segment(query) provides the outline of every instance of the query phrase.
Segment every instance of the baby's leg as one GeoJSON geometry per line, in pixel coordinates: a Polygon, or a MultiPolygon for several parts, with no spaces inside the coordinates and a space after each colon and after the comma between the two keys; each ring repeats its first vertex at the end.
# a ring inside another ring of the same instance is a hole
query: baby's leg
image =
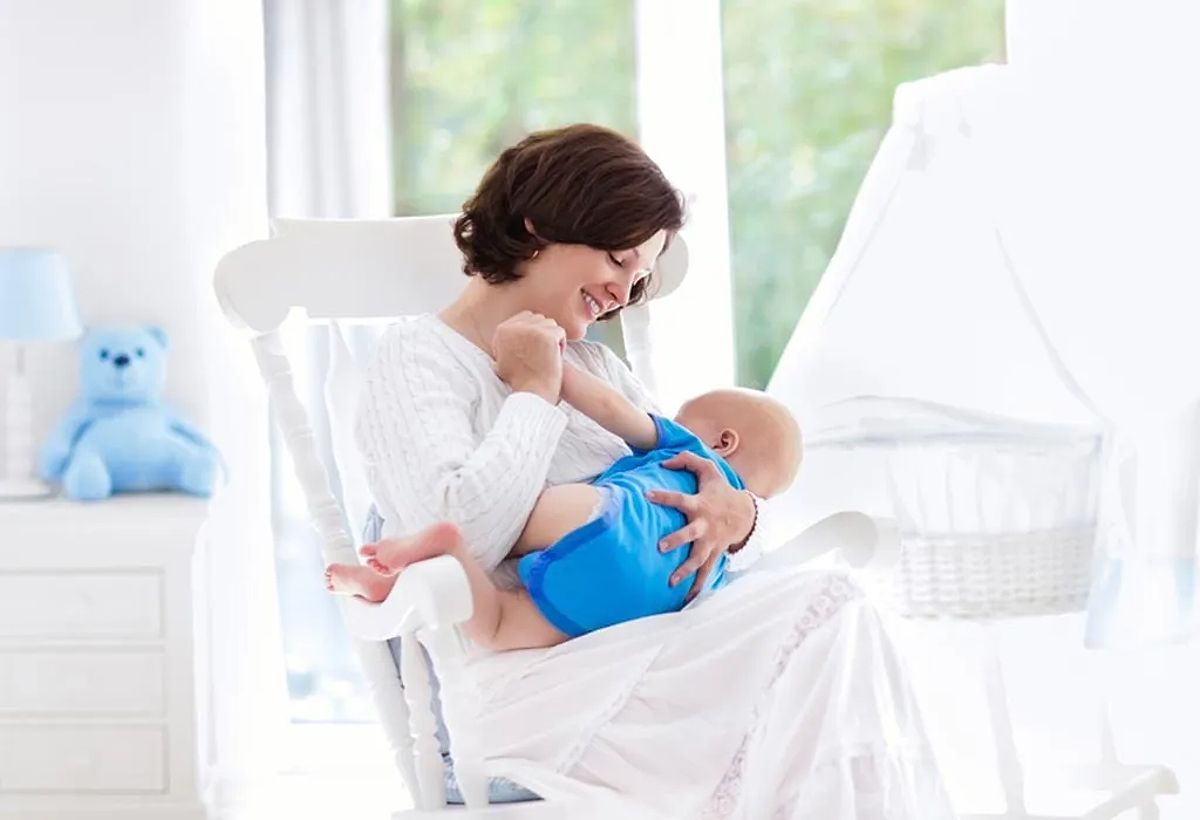
{"type": "Polygon", "coordinates": [[[395,577],[381,574],[367,566],[343,564],[330,564],[325,571],[326,589],[335,593],[356,595],[376,604],[386,599],[395,583],[395,577]]]}
{"type": "Polygon", "coordinates": [[[383,540],[363,548],[363,554],[369,556],[368,565],[380,573],[395,574],[411,563],[444,554],[450,555],[458,560],[466,572],[473,600],[473,614],[463,627],[469,638],[486,648],[498,651],[513,649],[552,646],[568,638],[547,622],[524,590],[512,591],[498,589],[476,560],[466,550],[457,526],[442,521],[410,537],[383,540]]]}
{"type": "Polygon", "coordinates": [[[597,487],[586,484],[564,484],[546,488],[542,493],[528,519],[525,527],[512,550],[512,554],[519,555],[548,547],[570,532],[576,529],[595,517],[602,495],[597,487]]]}

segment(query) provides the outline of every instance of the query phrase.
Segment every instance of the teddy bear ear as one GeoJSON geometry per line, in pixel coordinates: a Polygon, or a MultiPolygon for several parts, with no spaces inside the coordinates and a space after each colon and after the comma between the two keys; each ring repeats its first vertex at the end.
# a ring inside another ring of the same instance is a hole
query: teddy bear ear
{"type": "Polygon", "coordinates": [[[162,327],[154,325],[155,326],[149,326],[145,329],[151,336],[155,338],[164,350],[168,348],[168,338],[166,332],[162,327]]]}

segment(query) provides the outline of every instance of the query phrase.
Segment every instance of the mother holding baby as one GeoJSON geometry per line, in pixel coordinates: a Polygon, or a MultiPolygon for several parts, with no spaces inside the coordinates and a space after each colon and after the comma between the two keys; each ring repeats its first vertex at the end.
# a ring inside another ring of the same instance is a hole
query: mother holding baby
{"type": "MultiPolygon", "coordinates": [[[[542,795],[615,795],[668,817],[938,818],[952,816],[906,681],[875,612],[852,583],[840,575],[793,569],[747,574],[673,616],[630,621],[545,650],[473,654],[467,674],[442,696],[466,698],[475,705],[489,770],[542,795]]],[[[546,486],[588,481],[631,452],[624,441],[560,400],[564,361],[601,379],[648,413],[660,411],[618,356],[584,337],[588,327],[653,294],[655,262],[684,221],[680,195],[639,147],[612,130],[579,125],[533,135],[501,153],[454,225],[469,281],[459,297],[439,314],[405,318],[390,328],[377,347],[362,393],[356,434],[387,536],[414,533],[442,520],[457,524],[467,549],[500,586],[517,583],[508,556],[546,486]]],[[[662,493],[651,500],[680,510],[688,523],[661,545],[691,551],[671,580],[698,592],[724,553],[735,554],[743,567],[759,553],[758,499],[733,487],[712,462],[685,453],[670,465],[697,474],[696,494],[662,493]]]]}

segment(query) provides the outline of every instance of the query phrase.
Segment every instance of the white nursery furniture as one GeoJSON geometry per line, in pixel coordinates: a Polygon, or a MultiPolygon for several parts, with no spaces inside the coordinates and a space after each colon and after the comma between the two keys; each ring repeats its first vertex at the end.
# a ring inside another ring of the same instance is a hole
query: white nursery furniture
{"type": "MultiPolygon", "coordinates": [[[[356,562],[355,546],[345,515],[331,493],[328,475],[318,456],[307,414],[297,397],[278,329],[295,307],[314,320],[392,317],[439,310],[453,299],[464,284],[461,256],[453,242],[450,215],[372,221],[278,220],[273,239],[250,243],[227,254],[218,264],[214,287],[228,319],[247,333],[266,380],[314,522],[321,535],[325,562],[356,562]]],[[[428,681],[429,666],[417,642],[425,647],[440,681],[457,674],[464,655],[456,625],[470,616],[471,602],[462,567],[450,557],[439,557],[408,568],[384,603],[375,606],[347,596],[339,600],[397,765],[417,808],[398,817],[440,816],[446,805],[446,787],[428,681]],[[386,639],[402,635],[400,666],[406,685],[401,687],[386,639]]],[[[541,802],[489,806],[480,749],[452,699],[443,705],[456,777],[467,808],[457,810],[460,816],[499,817],[584,817],[588,807],[541,802]]],[[[840,513],[820,522],[760,564],[763,571],[842,546],[852,562],[868,560],[878,543],[895,537],[891,527],[857,513],[840,513]]],[[[654,384],[648,366],[650,311],[644,306],[624,311],[622,329],[632,367],[648,385],[654,384]]],[[[670,293],[682,280],[686,267],[686,245],[677,238],[659,263],[659,297],[670,293]]]]}
{"type": "MultiPolygon", "coordinates": [[[[1179,791],[1174,773],[1163,765],[1129,765],[1119,759],[1106,708],[1101,710],[1098,757],[1067,768],[1027,768],[1016,742],[1005,677],[993,632],[1005,619],[1082,612],[1091,582],[1102,435],[1096,430],[1065,425],[1037,425],[911,400],[862,397],[832,408],[828,418],[854,419],[809,438],[808,451],[828,469],[836,452],[859,457],[873,455],[888,487],[900,542],[896,563],[879,582],[881,597],[897,615],[911,619],[939,619],[975,626],[990,737],[1003,803],[999,810],[979,810],[977,802],[958,807],[964,820],[1109,820],[1133,812],[1143,820],[1158,816],[1157,798],[1179,791]]],[[[860,461],[854,471],[865,478],[873,466],[860,461]]],[[[923,631],[941,629],[928,624],[923,631]]]]}
{"type": "Polygon", "coordinates": [[[207,503],[184,495],[126,495],[90,505],[61,500],[0,503],[0,818],[6,820],[201,820],[206,816],[197,786],[197,703],[193,566],[197,566],[198,532],[206,515],[207,503]]]}
{"type": "MultiPolygon", "coordinates": [[[[851,505],[895,515],[902,545],[895,570],[884,583],[898,613],[911,618],[944,618],[989,625],[1006,618],[1081,612],[1087,605],[1100,544],[1115,530],[1113,432],[1061,356],[1027,287],[1044,268],[1023,276],[1019,261],[1029,248],[1012,242],[1027,203],[1042,192],[1031,188],[1002,196],[998,170],[1011,146],[1002,127],[1022,89],[1006,66],[968,67],[900,86],[896,91],[893,121],[847,220],[843,238],[786,350],[769,391],[798,408],[806,422],[806,469],[786,497],[807,515],[851,505]],[[1027,250],[1014,262],[1012,247],[1027,250]]],[[[1112,819],[1132,810],[1144,818],[1157,816],[1156,797],[1178,789],[1174,774],[1165,766],[1123,766],[1118,760],[1106,718],[1102,723],[1099,759],[1052,782],[1057,789],[1087,791],[1088,806],[1038,810],[1026,790],[1027,775],[1016,746],[999,659],[993,654],[983,664],[991,731],[1005,805],[997,813],[968,816],[996,820],[1112,819]]]]}

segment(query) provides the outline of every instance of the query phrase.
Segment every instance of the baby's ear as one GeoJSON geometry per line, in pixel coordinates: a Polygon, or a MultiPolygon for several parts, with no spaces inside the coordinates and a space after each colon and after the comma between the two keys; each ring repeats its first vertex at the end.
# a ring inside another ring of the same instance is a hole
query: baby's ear
{"type": "Polygon", "coordinates": [[[146,332],[150,334],[160,345],[165,351],[168,347],[168,338],[166,332],[162,327],[156,325],[146,326],[146,332]]]}
{"type": "Polygon", "coordinates": [[[737,450],[740,440],[738,433],[734,430],[730,428],[724,428],[719,435],[717,443],[713,450],[723,457],[727,457],[737,450]]]}

